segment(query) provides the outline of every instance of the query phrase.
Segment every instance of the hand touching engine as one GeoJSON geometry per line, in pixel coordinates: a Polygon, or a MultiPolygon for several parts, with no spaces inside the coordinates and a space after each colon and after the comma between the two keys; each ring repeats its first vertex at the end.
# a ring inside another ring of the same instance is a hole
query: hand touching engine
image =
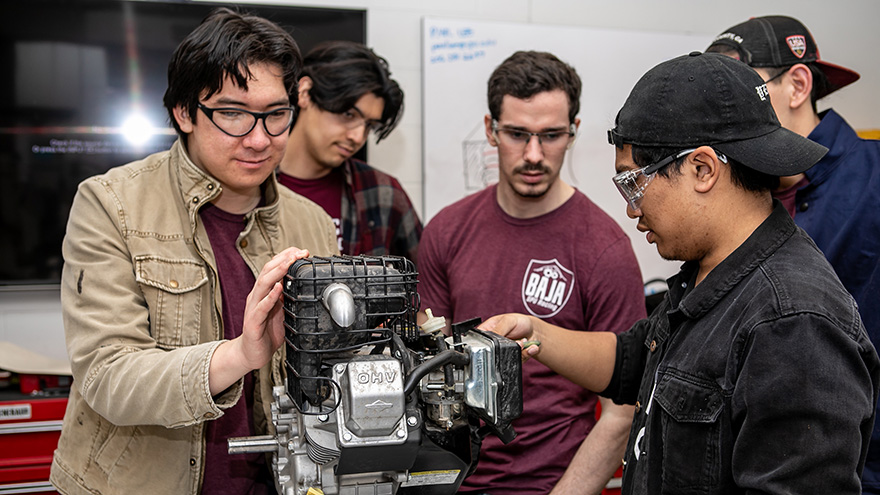
{"type": "Polygon", "coordinates": [[[532,316],[511,313],[491,317],[480,325],[480,329],[497,333],[519,342],[523,349],[523,360],[534,357],[543,364],[577,384],[594,391],[604,390],[611,380],[616,354],[617,337],[614,333],[602,331],[581,331],[564,329],[532,316]]]}
{"type": "Polygon", "coordinates": [[[213,396],[224,390],[250,371],[260,368],[270,361],[273,354],[282,345],[284,337],[282,298],[282,281],[289,268],[296,260],[308,257],[308,251],[292,247],[281,252],[265,264],[257,278],[254,286],[247,298],[241,335],[218,346],[211,360],[209,374],[210,391],[213,396]]]}
{"type": "Polygon", "coordinates": [[[540,340],[535,337],[535,326],[540,325],[540,321],[535,318],[522,314],[510,313],[491,317],[481,324],[478,328],[496,333],[518,342],[523,349],[523,362],[531,357],[537,356],[540,351],[540,340]]]}

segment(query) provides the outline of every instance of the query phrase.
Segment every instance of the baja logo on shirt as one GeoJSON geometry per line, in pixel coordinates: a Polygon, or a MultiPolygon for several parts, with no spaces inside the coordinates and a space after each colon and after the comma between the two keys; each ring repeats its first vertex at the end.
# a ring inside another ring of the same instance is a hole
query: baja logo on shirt
{"type": "Polygon", "coordinates": [[[530,314],[540,318],[548,318],[557,314],[566,304],[571,294],[574,283],[574,273],[560,264],[556,259],[550,260],[536,260],[532,259],[529,263],[524,275],[522,287],[522,297],[524,305],[530,314]]]}
{"type": "Polygon", "coordinates": [[[806,43],[804,35],[794,35],[786,38],[786,41],[789,47],[792,52],[796,57],[801,58],[804,56],[806,49],[806,43]]]}

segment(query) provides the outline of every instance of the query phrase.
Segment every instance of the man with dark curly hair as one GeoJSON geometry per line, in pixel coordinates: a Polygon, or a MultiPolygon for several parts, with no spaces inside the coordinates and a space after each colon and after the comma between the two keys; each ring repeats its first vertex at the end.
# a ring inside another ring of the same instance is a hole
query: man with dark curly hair
{"type": "Polygon", "coordinates": [[[404,256],[415,262],[422,226],[410,199],[397,179],[353,157],[373,134],[377,143],[388,136],[399,122],[403,111],[403,92],[391,75],[386,61],[362,44],[344,41],[333,41],[319,44],[305,56],[303,75],[299,82],[298,104],[299,113],[291,133],[289,145],[278,174],[280,183],[318,203],[333,219],[337,226],[338,247],[344,255],[391,255],[404,256]]]}

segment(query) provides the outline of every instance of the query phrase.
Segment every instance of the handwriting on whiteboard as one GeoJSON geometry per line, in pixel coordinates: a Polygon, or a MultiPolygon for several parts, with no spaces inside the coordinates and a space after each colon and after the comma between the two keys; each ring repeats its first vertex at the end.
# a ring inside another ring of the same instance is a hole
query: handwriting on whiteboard
{"type": "Polygon", "coordinates": [[[497,40],[490,37],[480,38],[471,27],[460,27],[452,28],[436,26],[431,26],[429,32],[428,41],[430,49],[429,60],[431,64],[466,62],[486,57],[486,49],[497,45],[497,40]]]}

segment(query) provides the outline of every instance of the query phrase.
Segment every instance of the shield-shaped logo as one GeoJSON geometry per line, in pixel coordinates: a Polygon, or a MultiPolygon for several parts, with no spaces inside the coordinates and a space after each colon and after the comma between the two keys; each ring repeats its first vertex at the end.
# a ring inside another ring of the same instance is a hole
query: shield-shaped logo
{"type": "Polygon", "coordinates": [[[806,41],[804,35],[794,35],[786,38],[786,41],[790,49],[795,56],[800,59],[804,56],[806,49],[806,41]]]}
{"type": "Polygon", "coordinates": [[[522,298],[524,306],[530,314],[540,318],[548,318],[558,314],[568,301],[574,285],[574,273],[560,264],[557,259],[547,260],[536,260],[532,259],[529,263],[524,275],[522,286],[522,298]]]}

